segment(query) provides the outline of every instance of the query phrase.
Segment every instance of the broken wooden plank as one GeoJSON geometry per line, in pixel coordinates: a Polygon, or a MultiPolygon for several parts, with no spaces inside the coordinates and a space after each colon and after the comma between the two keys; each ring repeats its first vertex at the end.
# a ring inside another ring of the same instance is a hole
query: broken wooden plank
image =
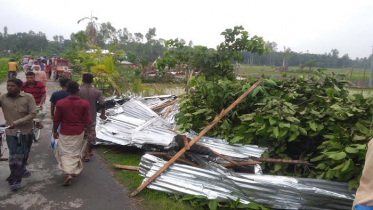
{"type": "Polygon", "coordinates": [[[154,112],[155,111],[166,107],[172,105],[176,103],[176,100],[171,101],[167,102],[166,102],[159,105],[151,108],[154,112]]]}
{"type": "MultiPolygon", "coordinates": [[[[164,157],[168,159],[172,159],[173,157],[174,156],[167,154],[169,153],[163,152],[148,152],[145,154],[149,154],[151,155],[164,157]]],[[[192,166],[200,168],[201,168],[203,167],[193,162],[183,158],[180,158],[176,160],[177,162],[186,164],[192,166]]]]}
{"type": "MultiPolygon", "coordinates": [[[[214,154],[233,164],[236,164],[234,165],[239,166],[236,162],[226,157],[225,156],[218,153],[210,148],[205,146],[202,144],[198,142],[194,143],[197,145],[205,148],[214,154]]],[[[181,135],[180,133],[172,129],[167,129],[175,133],[176,134],[181,135]]],[[[185,146],[185,141],[184,144],[185,146]]]]}
{"type": "Polygon", "coordinates": [[[114,167],[118,169],[121,169],[133,171],[139,171],[139,167],[138,166],[134,166],[124,165],[113,164],[114,167]]]}
{"type": "MultiPolygon", "coordinates": [[[[222,118],[229,112],[240,102],[250,93],[263,82],[264,78],[261,78],[254,84],[237,99],[225,110],[222,110],[220,114],[206,127],[190,142],[189,143],[190,148],[192,146],[203,136],[220,121],[221,117],[222,118]]],[[[172,164],[182,155],[186,152],[185,146],[170,160],[159,170],[151,177],[146,181],[141,184],[135,191],[131,193],[131,197],[136,195],[152,182],[162,173],[172,164]]]]}
{"type": "Polygon", "coordinates": [[[173,109],[176,104],[175,102],[171,107],[167,109],[166,113],[164,114],[162,118],[165,119],[166,119],[168,115],[173,109]]]}
{"type": "Polygon", "coordinates": [[[258,158],[254,160],[256,160],[256,161],[272,163],[277,163],[292,164],[296,164],[309,165],[311,164],[307,161],[297,160],[278,159],[266,158],[258,158]]]}
{"type": "Polygon", "coordinates": [[[261,162],[257,161],[246,161],[242,162],[236,162],[236,164],[230,163],[224,163],[218,164],[225,167],[233,167],[239,165],[237,166],[241,166],[252,165],[261,164],[261,162]]]}

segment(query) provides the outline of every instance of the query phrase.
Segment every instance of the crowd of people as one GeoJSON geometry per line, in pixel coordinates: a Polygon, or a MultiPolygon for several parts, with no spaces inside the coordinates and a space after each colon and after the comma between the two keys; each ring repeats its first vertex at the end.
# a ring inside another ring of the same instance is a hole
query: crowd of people
{"type": "MultiPolygon", "coordinates": [[[[105,104],[102,92],[96,89],[92,86],[93,80],[93,74],[83,74],[82,79],[83,86],[79,86],[77,82],[66,79],[60,79],[60,84],[61,90],[53,93],[50,98],[50,112],[53,122],[52,137],[59,140],[54,150],[54,153],[58,163],[58,167],[66,173],[62,186],[69,186],[73,178],[80,174],[83,168],[82,161],[89,162],[92,154],[91,142],[95,141],[95,128],[97,112],[96,107],[98,102],[101,107],[101,111],[100,118],[105,119],[105,104]]],[[[36,120],[37,111],[37,107],[43,107],[46,100],[47,94],[46,86],[48,78],[44,77],[41,73],[45,67],[32,61],[27,63],[26,80],[25,82],[11,76],[7,82],[7,93],[0,95],[0,105],[3,111],[7,127],[6,132],[6,140],[9,151],[9,160],[10,174],[7,180],[12,191],[18,190],[21,186],[22,179],[32,175],[27,169],[28,158],[30,154],[32,144],[35,137],[33,131],[34,127],[43,128],[42,123],[36,120]]]]}

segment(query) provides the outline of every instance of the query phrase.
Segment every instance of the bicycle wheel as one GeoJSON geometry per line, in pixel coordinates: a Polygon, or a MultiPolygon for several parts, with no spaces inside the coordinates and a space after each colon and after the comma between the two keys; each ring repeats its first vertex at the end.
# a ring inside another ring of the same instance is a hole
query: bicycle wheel
{"type": "Polygon", "coordinates": [[[38,141],[40,137],[41,131],[40,129],[35,127],[34,130],[34,141],[37,142],[38,141]]]}

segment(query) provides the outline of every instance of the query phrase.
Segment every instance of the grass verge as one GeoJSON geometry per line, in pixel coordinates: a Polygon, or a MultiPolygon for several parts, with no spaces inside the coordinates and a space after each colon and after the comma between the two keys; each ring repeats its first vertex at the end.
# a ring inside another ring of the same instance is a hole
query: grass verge
{"type": "MultiPolygon", "coordinates": [[[[105,151],[110,150],[110,147],[98,147],[97,151],[98,151],[105,161],[113,171],[116,180],[120,183],[127,187],[130,192],[134,191],[142,182],[143,178],[138,173],[122,170],[115,169],[111,164],[116,164],[138,166],[140,162],[140,160],[144,153],[144,151],[140,150],[136,150],[132,148],[126,148],[124,153],[117,154],[112,152],[108,152],[104,153],[105,151]]],[[[185,210],[204,209],[200,207],[192,207],[189,203],[185,202],[179,202],[174,199],[174,195],[170,195],[166,193],[149,189],[145,189],[135,197],[140,200],[139,204],[142,209],[161,210],[185,210]]]]}

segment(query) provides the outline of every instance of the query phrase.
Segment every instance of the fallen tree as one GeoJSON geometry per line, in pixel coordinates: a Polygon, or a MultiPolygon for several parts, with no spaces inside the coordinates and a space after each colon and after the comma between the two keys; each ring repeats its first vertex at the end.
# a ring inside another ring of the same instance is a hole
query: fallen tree
{"type": "MultiPolygon", "coordinates": [[[[317,75],[306,77],[301,76],[288,78],[283,80],[272,80],[267,78],[254,92],[218,123],[216,127],[210,130],[208,135],[228,140],[232,143],[255,144],[269,149],[262,158],[272,158],[310,161],[313,165],[300,166],[278,163],[262,163],[265,173],[281,175],[287,175],[341,181],[349,181],[350,188],[356,188],[364,164],[367,142],[372,138],[373,118],[373,98],[365,98],[360,94],[350,95],[347,88],[348,82],[335,75],[326,75],[319,69],[317,75]]],[[[208,81],[201,77],[191,80],[190,84],[195,87],[194,93],[189,93],[182,96],[180,103],[180,113],[176,116],[179,129],[185,131],[191,129],[198,132],[208,124],[211,119],[219,114],[220,110],[227,106],[240,94],[254,83],[255,79],[250,78],[245,81],[232,81],[228,80],[208,81]]]]}

